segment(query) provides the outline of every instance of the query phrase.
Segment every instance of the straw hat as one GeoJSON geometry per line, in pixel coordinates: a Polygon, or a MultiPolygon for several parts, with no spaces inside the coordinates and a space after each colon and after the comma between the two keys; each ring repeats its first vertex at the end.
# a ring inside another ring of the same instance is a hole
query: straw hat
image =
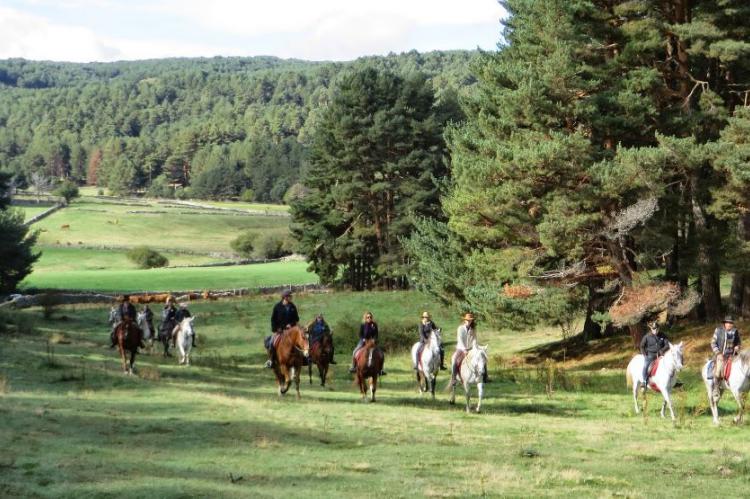
{"type": "Polygon", "coordinates": [[[421,318],[426,319],[431,319],[431,318],[430,314],[426,311],[424,311],[421,316],[421,318]]]}
{"type": "Polygon", "coordinates": [[[466,321],[473,321],[475,318],[473,314],[471,313],[467,313],[463,316],[463,320],[466,321]]]}

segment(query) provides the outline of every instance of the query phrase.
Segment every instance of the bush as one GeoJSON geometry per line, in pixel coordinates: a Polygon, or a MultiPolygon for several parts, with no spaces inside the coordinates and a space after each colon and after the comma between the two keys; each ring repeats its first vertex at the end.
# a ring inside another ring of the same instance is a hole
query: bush
{"type": "Polygon", "coordinates": [[[60,303],[60,298],[58,294],[53,292],[46,292],[41,295],[39,302],[40,306],[42,307],[43,317],[46,320],[52,319],[57,307],[60,303]]]}
{"type": "Polygon", "coordinates": [[[138,266],[143,269],[163,267],[167,266],[169,262],[166,257],[154,250],[146,246],[138,246],[127,251],[126,257],[138,265],[138,266]]]}
{"type": "MultiPolygon", "coordinates": [[[[402,321],[390,321],[386,324],[379,324],[379,333],[378,344],[386,353],[408,352],[418,340],[417,327],[413,320],[404,320],[402,321]]],[[[331,324],[337,351],[351,352],[358,342],[358,338],[361,321],[361,317],[345,317],[331,324]]]]}
{"type": "Polygon", "coordinates": [[[4,310],[0,310],[0,334],[5,334],[15,332],[16,334],[29,335],[36,333],[36,330],[34,317],[28,314],[16,311],[4,310]]]}
{"type": "Polygon", "coordinates": [[[256,241],[255,248],[255,254],[258,258],[273,259],[280,258],[292,253],[285,246],[286,242],[284,237],[274,234],[264,234],[256,241]]]}
{"type": "Polygon", "coordinates": [[[253,202],[255,199],[255,194],[253,190],[249,188],[242,190],[240,197],[240,200],[244,202],[253,202]]]}
{"type": "Polygon", "coordinates": [[[239,255],[246,258],[250,258],[253,256],[256,234],[248,231],[241,234],[235,239],[230,242],[230,247],[239,255]]]}
{"type": "Polygon", "coordinates": [[[66,204],[69,204],[72,199],[79,197],[79,190],[77,185],[73,182],[69,180],[64,180],[52,193],[63,198],[64,198],[66,204]]]}

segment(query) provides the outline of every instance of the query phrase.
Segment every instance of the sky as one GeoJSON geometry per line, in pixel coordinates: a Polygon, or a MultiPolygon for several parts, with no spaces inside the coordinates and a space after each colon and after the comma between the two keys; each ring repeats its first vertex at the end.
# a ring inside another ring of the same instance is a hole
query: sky
{"type": "Polygon", "coordinates": [[[20,57],[28,59],[78,62],[132,60],[167,57],[251,56],[264,55],[311,60],[349,60],[366,55],[383,55],[393,52],[463,49],[495,49],[500,38],[500,20],[506,13],[496,0],[242,0],[0,0],[0,59],[20,57]]]}

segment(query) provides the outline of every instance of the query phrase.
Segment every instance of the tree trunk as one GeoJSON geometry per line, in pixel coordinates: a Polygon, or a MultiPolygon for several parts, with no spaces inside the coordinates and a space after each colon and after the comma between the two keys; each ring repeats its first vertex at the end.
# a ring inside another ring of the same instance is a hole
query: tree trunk
{"type": "Polygon", "coordinates": [[[734,273],[732,276],[732,280],[729,304],[729,309],[730,313],[736,316],[742,315],[744,293],[745,287],[745,275],[741,273],[734,273]]]}
{"type": "Polygon", "coordinates": [[[710,234],[707,220],[702,206],[698,198],[697,191],[698,179],[695,175],[691,182],[691,202],[698,246],[698,264],[700,275],[700,284],[703,296],[703,310],[705,314],[705,319],[714,320],[719,320],[722,310],[718,267],[710,243],[710,234]]]}
{"type": "Polygon", "coordinates": [[[588,288],[588,300],[585,320],[582,333],[584,341],[588,341],[592,339],[601,337],[601,326],[591,318],[593,314],[598,311],[596,306],[600,305],[601,299],[597,294],[594,283],[589,283],[588,288]]]}

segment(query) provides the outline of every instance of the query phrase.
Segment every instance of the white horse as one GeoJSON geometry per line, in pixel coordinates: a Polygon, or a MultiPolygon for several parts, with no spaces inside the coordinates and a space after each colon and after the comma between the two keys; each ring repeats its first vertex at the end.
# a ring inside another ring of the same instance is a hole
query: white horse
{"type": "MultiPolygon", "coordinates": [[[[655,374],[649,378],[649,385],[653,384],[661,393],[664,399],[661,410],[661,417],[665,418],[665,407],[668,406],[672,421],[676,419],[674,413],[671,397],[671,391],[676,382],[676,375],[683,367],[683,344],[681,341],[678,345],[669,344],[669,349],[661,359],[655,374]]],[[[628,365],[626,373],[626,380],[629,387],[632,383],[635,411],[636,415],[640,412],[637,400],[638,388],[644,385],[642,374],[644,363],[644,357],[641,353],[633,357],[628,365]]]]}
{"type": "Polygon", "coordinates": [[[707,390],[709,402],[711,408],[714,424],[719,424],[718,411],[718,404],[724,389],[729,389],[737,402],[738,406],[738,413],[734,418],[734,423],[741,423],[744,412],[744,398],[742,394],[747,393],[750,389],[750,349],[743,351],[738,355],[733,358],[733,363],[728,380],[722,380],[717,397],[713,394],[713,379],[708,379],[708,370],[710,361],[705,364],[702,370],[702,376],[707,390]]]}
{"type": "MultiPolygon", "coordinates": [[[[462,382],[466,398],[466,412],[471,412],[470,405],[470,384],[476,384],[478,391],[478,401],[475,412],[480,413],[483,396],[483,390],[484,386],[483,379],[483,375],[487,368],[487,346],[477,346],[469,350],[463,360],[459,371],[458,376],[462,382]]],[[[450,404],[455,404],[455,384],[451,384],[451,389],[450,404]]],[[[452,365],[454,365],[456,353],[454,352],[452,359],[452,365]]]]}
{"type": "Polygon", "coordinates": [[[190,359],[189,359],[191,351],[193,338],[195,334],[193,328],[193,322],[196,317],[188,317],[182,320],[181,323],[176,326],[177,330],[177,336],[176,341],[179,352],[179,364],[184,364],[188,366],[190,365],[190,359]]]}
{"type": "Polygon", "coordinates": [[[435,396],[436,377],[440,367],[440,353],[441,333],[440,329],[432,329],[429,340],[425,345],[421,357],[418,362],[417,355],[421,342],[415,343],[411,349],[412,361],[413,365],[416,369],[416,377],[419,388],[420,394],[430,391],[434,400],[435,396]],[[422,385],[420,374],[425,379],[424,388],[422,385]]]}
{"type": "Polygon", "coordinates": [[[137,314],[137,324],[139,328],[143,331],[143,341],[146,342],[147,348],[149,352],[153,350],[153,344],[155,335],[148,320],[146,318],[146,314],[143,310],[137,314]]]}

